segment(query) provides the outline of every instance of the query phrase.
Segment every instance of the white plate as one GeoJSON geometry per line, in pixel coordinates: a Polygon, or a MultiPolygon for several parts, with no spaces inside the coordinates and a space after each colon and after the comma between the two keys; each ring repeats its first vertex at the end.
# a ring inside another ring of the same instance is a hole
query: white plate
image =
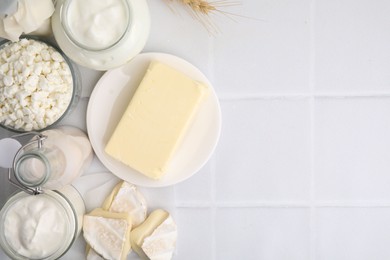
{"type": "Polygon", "coordinates": [[[171,185],[187,179],[198,171],[207,162],[214,150],[219,138],[221,126],[221,114],[218,99],[212,86],[204,74],[191,64],[184,60],[172,55],[160,53],[145,53],[137,56],[128,63],[122,67],[108,71],[101,78],[96,85],[91,95],[87,111],[87,127],[90,140],[96,154],[101,161],[109,170],[120,178],[140,186],[151,187],[159,187],[171,185]],[[136,89],[142,79],[151,60],[157,60],[171,66],[193,78],[207,84],[211,90],[211,96],[203,102],[191,125],[172,159],[170,166],[165,176],[159,180],[153,180],[145,176],[133,169],[112,158],[104,152],[104,148],[124,112],[136,89]]]}

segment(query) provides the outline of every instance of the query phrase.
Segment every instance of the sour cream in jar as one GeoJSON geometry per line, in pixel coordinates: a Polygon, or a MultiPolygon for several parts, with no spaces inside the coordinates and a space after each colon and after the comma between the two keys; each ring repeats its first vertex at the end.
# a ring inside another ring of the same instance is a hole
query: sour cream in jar
{"type": "Polygon", "coordinates": [[[18,193],[9,199],[0,212],[0,244],[6,254],[13,259],[43,259],[48,260],[57,259],[67,252],[81,231],[82,223],[82,217],[85,212],[84,202],[78,192],[71,186],[67,186],[59,191],[47,191],[46,193],[34,196],[23,192],[18,193]]]}
{"type": "Polygon", "coordinates": [[[146,0],[101,0],[97,1],[91,0],[58,0],[56,4],[56,9],[52,18],[52,26],[54,35],[57,42],[65,54],[78,64],[97,70],[105,70],[120,66],[142,51],[148,37],[150,28],[150,19],[149,12],[146,0]]]}

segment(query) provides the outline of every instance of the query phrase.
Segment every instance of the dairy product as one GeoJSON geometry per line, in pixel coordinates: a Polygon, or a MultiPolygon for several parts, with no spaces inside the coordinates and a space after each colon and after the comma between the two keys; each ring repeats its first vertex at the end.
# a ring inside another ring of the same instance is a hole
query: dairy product
{"type": "Polygon", "coordinates": [[[103,49],[109,47],[118,41],[122,37],[126,30],[129,22],[129,14],[126,0],[102,0],[98,1],[92,0],[74,0],[69,2],[68,10],[66,14],[66,19],[69,26],[69,31],[73,38],[79,43],[93,49],[103,49]]]}
{"type": "Polygon", "coordinates": [[[86,67],[98,70],[106,70],[123,65],[142,50],[149,34],[150,26],[150,19],[149,12],[146,0],[102,0],[98,1],[88,0],[57,0],[56,9],[52,17],[52,27],[55,38],[57,42],[66,55],[77,63],[86,67]]]}
{"type": "Polygon", "coordinates": [[[61,151],[65,159],[64,169],[59,176],[54,176],[43,186],[49,189],[57,189],[71,183],[87,169],[91,163],[93,158],[93,152],[92,147],[87,136],[84,132],[77,128],[69,126],[62,126],[44,131],[41,133],[48,136],[44,143],[44,147],[57,149],[61,151]]]}
{"type": "Polygon", "coordinates": [[[66,219],[58,210],[59,206],[56,202],[46,197],[41,197],[31,196],[25,198],[25,199],[17,202],[9,210],[5,218],[4,229],[5,236],[8,242],[13,249],[23,255],[33,258],[42,258],[51,254],[59,247],[67,228],[66,219]]]}
{"type": "Polygon", "coordinates": [[[208,88],[201,83],[192,79],[180,72],[158,61],[154,61],[150,65],[143,79],[130,102],[115,130],[109,140],[105,148],[106,153],[125,164],[153,179],[160,179],[165,173],[177,147],[185,133],[189,125],[201,102],[208,93],[208,88]]]}
{"type": "Polygon", "coordinates": [[[102,208],[111,212],[124,213],[128,213],[132,220],[132,227],[135,228],[145,220],[147,211],[147,207],[146,202],[144,197],[138,190],[136,186],[127,182],[123,181],[117,184],[111,194],[107,198],[103,204],[102,208]]]}
{"type": "Polygon", "coordinates": [[[52,0],[17,0],[17,8],[15,12],[10,13],[6,16],[0,19],[0,37],[2,37],[16,42],[23,33],[28,34],[34,32],[39,35],[47,35],[51,32],[47,28],[47,24],[48,20],[54,11],[54,6],[52,0]]]}
{"type": "Polygon", "coordinates": [[[133,249],[142,259],[159,260],[167,260],[171,259],[176,245],[177,235],[177,227],[170,214],[163,210],[155,210],[150,215],[146,220],[146,221],[136,228],[131,233],[131,245],[133,249]]]}
{"type": "Polygon", "coordinates": [[[38,148],[36,143],[25,146],[20,154],[15,157],[16,165],[14,170],[16,179],[25,186],[32,187],[40,187],[51,190],[58,189],[73,182],[77,177],[81,175],[90,164],[93,157],[93,153],[91,145],[85,133],[78,128],[67,126],[66,125],[41,132],[46,137],[41,148],[38,148]]]}
{"type": "Polygon", "coordinates": [[[103,260],[105,259],[100,256],[100,255],[96,253],[96,251],[92,249],[89,245],[87,245],[86,254],[86,260],[103,260]]]}
{"type": "Polygon", "coordinates": [[[85,207],[80,196],[74,188],[69,186],[60,192],[48,191],[44,194],[32,196],[24,192],[17,193],[9,199],[0,212],[0,243],[5,253],[13,259],[44,259],[51,260],[58,259],[72,244],[81,230],[81,221],[80,217],[84,214],[85,207]]]}
{"type": "Polygon", "coordinates": [[[102,209],[96,209],[84,216],[83,231],[85,240],[95,251],[105,259],[116,260],[126,259],[127,255],[131,249],[130,244],[131,219],[127,213],[114,213],[106,211],[102,209]]]}
{"type": "Polygon", "coordinates": [[[87,254],[87,260],[104,260],[104,258],[102,257],[94,250],[89,246],[88,245],[87,254]]]}
{"type": "MultiPolygon", "coordinates": [[[[136,186],[127,182],[123,181],[116,185],[109,196],[107,197],[102,206],[103,209],[111,212],[120,213],[127,213],[130,217],[132,221],[132,228],[136,227],[144,221],[146,217],[147,209],[146,202],[144,196],[137,190],[136,186]]],[[[87,244],[87,260],[99,259],[100,256],[92,249],[87,244]]]]}
{"type": "Polygon", "coordinates": [[[40,130],[52,124],[60,118],[69,106],[72,100],[73,89],[73,77],[69,66],[61,54],[52,47],[43,42],[24,38],[17,42],[8,44],[0,49],[0,121],[4,126],[21,131],[40,130]]]}

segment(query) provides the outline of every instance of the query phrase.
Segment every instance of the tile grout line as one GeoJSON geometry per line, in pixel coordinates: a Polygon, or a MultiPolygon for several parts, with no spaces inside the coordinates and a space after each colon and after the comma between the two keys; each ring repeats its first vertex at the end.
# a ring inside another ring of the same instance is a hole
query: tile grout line
{"type": "Polygon", "coordinates": [[[214,203],[202,202],[184,202],[176,204],[176,208],[196,208],[209,209],[216,208],[214,209],[237,208],[295,208],[293,209],[302,208],[310,209],[312,208],[316,209],[321,208],[390,208],[390,201],[375,201],[354,201],[350,202],[340,201],[326,201],[314,202],[308,201],[310,202],[225,202],[214,203]]]}
{"type": "Polygon", "coordinates": [[[217,233],[216,230],[217,210],[216,195],[216,159],[213,155],[212,159],[210,167],[211,167],[211,195],[210,193],[211,199],[211,219],[212,231],[211,229],[212,235],[212,242],[211,240],[212,246],[212,259],[217,259],[216,254],[217,239],[216,238],[217,233]]]}
{"type": "Polygon", "coordinates": [[[310,48],[309,61],[310,66],[309,77],[310,99],[309,100],[310,114],[309,118],[310,130],[310,156],[309,160],[310,174],[310,200],[309,239],[309,260],[316,260],[317,225],[316,220],[316,212],[315,189],[315,155],[314,157],[315,145],[314,143],[315,139],[315,97],[316,99],[315,90],[315,60],[316,56],[315,41],[315,20],[316,0],[311,0],[309,11],[309,39],[310,43],[309,44],[310,48]]]}
{"type": "MultiPolygon", "coordinates": [[[[215,151],[214,154],[211,159],[210,163],[211,171],[211,184],[210,190],[211,188],[211,195],[210,193],[211,199],[211,244],[212,242],[211,248],[212,246],[211,255],[212,259],[217,259],[216,252],[217,241],[216,236],[216,227],[216,190],[216,155],[215,151]]],[[[210,36],[209,49],[209,61],[211,81],[215,83],[215,72],[214,74],[215,69],[214,54],[216,53],[214,52],[215,44],[214,37],[210,36]]]]}
{"type": "Polygon", "coordinates": [[[227,93],[223,94],[219,93],[218,95],[220,100],[228,101],[247,100],[270,99],[285,99],[289,100],[294,99],[312,99],[310,98],[319,99],[328,99],[332,98],[337,99],[341,99],[364,98],[390,98],[390,93],[386,92],[377,93],[373,92],[366,92],[364,93],[305,93],[301,93],[279,94],[255,93],[227,93]]]}

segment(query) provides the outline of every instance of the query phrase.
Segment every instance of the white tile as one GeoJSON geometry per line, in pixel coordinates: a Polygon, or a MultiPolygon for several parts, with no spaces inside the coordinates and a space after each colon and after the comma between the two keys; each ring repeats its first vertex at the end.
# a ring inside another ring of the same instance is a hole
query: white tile
{"type": "Polygon", "coordinates": [[[382,1],[360,0],[316,0],[315,25],[315,53],[316,87],[318,92],[346,92],[350,91],[357,92],[377,92],[390,90],[390,75],[387,68],[390,68],[390,51],[388,46],[390,45],[390,32],[388,29],[390,25],[390,6],[387,1],[382,1]]]}
{"type": "Polygon", "coordinates": [[[390,179],[390,162],[389,158],[390,150],[390,119],[385,111],[390,111],[390,98],[353,98],[335,99],[325,98],[316,100],[315,111],[315,131],[314,136],[315,158],[314,167],[317,199],[334,200],[340,199],[345,200],[390,200],[390,191],[389,187],[390,179]]]}
{"type": "Polygon", "coordinates": [[[177,212],[176,220],[178,228],[178,234],[177,249],[173,259],[177,259],[196,260],[203,259],[205,260],[212,259],[213,243],[212,232],[212,217],[210,209],[179,209],[177,212]]]}
{"type": "Polygon", "coordinates": [[[309,91],[309,81],[310,37],[309,32],[310,0],[259,0],[255,1],[243,1],[239,7],[221,9],[245,17],[233,17],[235,21],[231,21],[228,17],[222,16],[216,20],[221,32],[215,39],[214,51],[215,55],[215,62],[214,66],[216,87],[218,92],[223,94],[280,93],[293,93],[309,91]]]}
{"type": "Polygon", "coordinates": [[[305,200],[309,198],[310,170],[310,119],[309,104],[306,99],[287,100],[283,99],[267,99],[264,100],[222,101],[222,107],[223,123],[222,132],[216,155],[216,176],[217,200],[224,202],[256,202],[260,200],[305,200]]]}
{"type": "Polygon", "coordinates": [[[381,260],[390,259],[390,227],[389,223],[390,215],[390,208],[325,208],[323,209],[318,209],[316,222],[318,229],[316,236],[316,260],[344,260],[348,259],[359,260],[365,260],[370,259],[381,260]]]}
{"type": "Polygon", "coordinates": [[[216,249],[217,259],[250,259],[273,260],[308,260],[309,256],[310,232],[309,209],[295,209],[291,208],[287,209],[267,208],[243,208],[241,209],[218,209],[216,221],[216,249]]]}
{"type": "Polygon", "coordinates": [[[193,205],[206,204],[211,200],[212,185],[212,181],[213,176],[211,164],[213,162],[209,162],[198,172],[190,178],[181,183],[177,184],[174,186],[176,202],[178,206],[183,205],[189,206],[193,205]]]}
{"type": "Polygon", "coordinates": [[[183,8],[179,1],[148,1],[151,17],[151,29],[149,37],[143,52],[162,52],[175,55],[188,61],[200,69],[206,76],[211,77],[209,62],[210,58],[209,57],[211,38],[207,30],[205,30],[199,22],[192,17],[188,10],[183,8]],[[167,2],[171,2],[172,10],[169,6],[167,2]]]}

